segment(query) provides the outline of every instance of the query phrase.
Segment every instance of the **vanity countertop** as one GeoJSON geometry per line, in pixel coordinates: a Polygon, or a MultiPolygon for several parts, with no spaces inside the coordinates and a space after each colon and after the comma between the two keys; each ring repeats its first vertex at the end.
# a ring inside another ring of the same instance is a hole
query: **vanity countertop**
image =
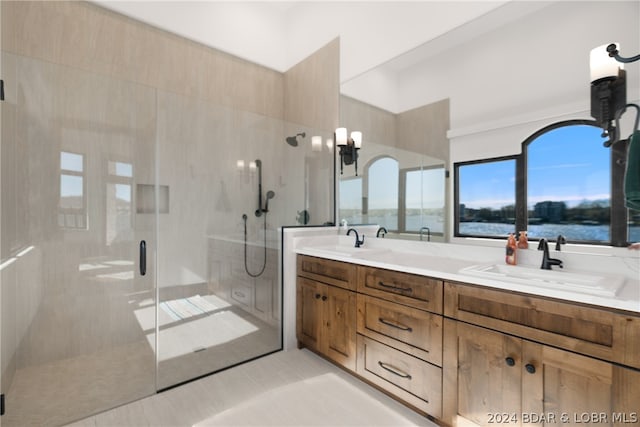
{"type": "Polygon", "coordinates": [[[360,248],[353,248],[353,237],[339,236],[325,236],[312,238],[302,238],[296,244],[295,253],[432,277],[444,280],[467,283],[627,311],[640,314],[640,257],[627,257],[558,253],[552,256],[562,258],[566,268],[549,271],[539,270],[541,252],[531,249],[519,251],[523,262],[520,266],[509,266],[504,263],[504,249],[478,246],[424,242],[405,242],[388,239],[370,239],[360,248]]]}

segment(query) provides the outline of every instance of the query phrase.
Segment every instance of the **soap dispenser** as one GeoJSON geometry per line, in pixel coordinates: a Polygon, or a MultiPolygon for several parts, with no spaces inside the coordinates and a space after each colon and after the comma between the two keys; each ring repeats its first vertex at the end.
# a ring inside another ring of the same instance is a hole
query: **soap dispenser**
{"type": "Polygon", "coordinates": [[[520,249],[528,249],[528,244],[527,231],[520,231],[518,240],[517,244],[517,248],[520,249]]]}
{"type": "Polygon", "coordinates": [[[505,262],[509,265],[516,265],[517,262],[516,257],[517,246],[516,239],[513,233],[510,233],[507,241],[506,250],[505,262]]]}

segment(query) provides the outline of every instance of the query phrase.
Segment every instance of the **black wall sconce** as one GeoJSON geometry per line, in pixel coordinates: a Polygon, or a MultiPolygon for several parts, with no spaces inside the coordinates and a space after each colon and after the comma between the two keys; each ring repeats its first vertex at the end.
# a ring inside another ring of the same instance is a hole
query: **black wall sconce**
{"type": "MultiPolygon", "coordinates": [[[[608,147],[620,140],[619,129],[619,121],[628,106],[638,107],[634,104],[627,104],[626,95],[626,72],[623,68],[622,63],[630,63],[640,59],[640,54],[630,58],[624,58],[619,55],[618,45],[614,43],[606,46],[601,46],[592,50],[590,56],[591,86],[591,115],[603,130],[603,136],[608,136],[609,140],[603,144],[608,147]]],[[[638,128],[638,120],[636,119],[634,131],[638,128]]]]}
{"type": "Polygon", "coordinates": [[[358,175],[357,167],[358,151],[361,147],[362,141],[362,132],[358,131],[353,131],[349,137],[347,137],[347,128],[337,128],[335,132],[335,137],[336,145],[339,149],[339,153],[341,161],[340,166],[340,173],[343,174],[343,165],[348,165],[355,164],[355,175],[358,175]]]}

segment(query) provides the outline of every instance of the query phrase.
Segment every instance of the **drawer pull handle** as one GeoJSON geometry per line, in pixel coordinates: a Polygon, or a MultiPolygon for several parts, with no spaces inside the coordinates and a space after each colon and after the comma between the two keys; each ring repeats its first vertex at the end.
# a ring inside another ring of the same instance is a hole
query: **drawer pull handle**
{"type": "Polygon", "coordinates": [[[409,287],[407,288],[394,285],[388,285],[381,281],[379,281],[378,284],[380,286],[389,289],[396,290],[404,292],[412,292],[412,288],[409,287]]]}
{"type": "Polygon", "coordinates": [[[401,324],[389,321],[381,317],[377,320],[379,320],[379,322],[392,327],[405,331],[412,332],[412,328],[401,324]]]}
{"type": "Polygon", "coordinates": [[[398,376],[404,378],[411,380],[412,379],[411,375],[393,366],[380,361],[378,361],[378,365],[382,368],[393,374],[398,376]]]}

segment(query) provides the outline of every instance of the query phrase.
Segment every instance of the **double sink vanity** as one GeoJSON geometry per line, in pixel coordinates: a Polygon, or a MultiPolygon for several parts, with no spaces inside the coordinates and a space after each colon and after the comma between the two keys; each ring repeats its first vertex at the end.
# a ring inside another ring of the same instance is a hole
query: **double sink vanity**
{"type": "Polygon", "coordinates": [[[640,425],[640,288],[639,259],[601,256],[592,269],[583,268],[589,257],[565,253],[565,270],[543,270],[534,264],[540,254],[533,250],[523,252],[521,266],[502,265],[504,249],[462,245],[373,239],[356,249],[350,236],[326,236],[304,241],[297,246],[296,335],[299,346],[311,349],[440,424],[455,426],[503,424],[640,425]]]}

